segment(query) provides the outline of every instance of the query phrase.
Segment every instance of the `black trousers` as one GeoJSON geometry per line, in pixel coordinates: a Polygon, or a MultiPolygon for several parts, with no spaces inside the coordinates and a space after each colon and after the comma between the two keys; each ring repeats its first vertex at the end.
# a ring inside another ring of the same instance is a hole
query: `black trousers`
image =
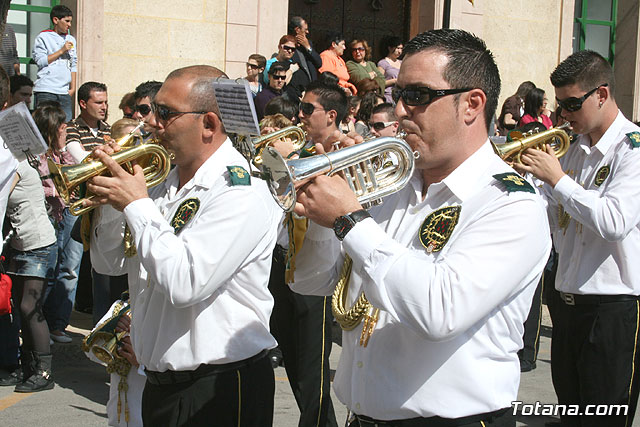
{"type": "Polygon", "coordinates": [[[265,356],[252,363],[237,369],[202,377],[192,381],[174,384],[153,385],[147,379],[142,398],[142,418],[145,426],[189,426],[252,427],[272,426],[273,420],[274,399],[275,385],[273,371],[269,359],[265,356]]]}
{"type": "Polygon", "coordinates": [[[285,261],[277,246],[274,255],[269,286],[275,302],[271,320],[271,331],[278,342],[283,355],[283,359],[289,382],[301,414],[299,422],[299,427],[338,427],[330,394],[330,373],[329,358],[332,343],[331,339],[332,321],[330,297],[300,295],[292,291],[284,281],[285,261]]]}
{"type": "Polygon", "coordinates": [[[574,426],[631,426],[638,398],[638,383],[640,371],[638,342],[640,311],[640,303],[636,301],[625,301],[594,304],[568,305],[561,300],[555,309],[551,351],[552,359],[551,363],[553,384],[560,404],[571,405],[580,405],[580,409],[583,413],[588,405],[629,405],[628,415],[608,416],[561,416],[563,425],[574,426]]]}
{"type": "Polygon", "coordinates": [[[349,423],[349,427],[370,427],[374,426],[383,427],[490,427],[516,427],[516,419],[510,407],[505,409],[491,413],[475,415],[466,417],[453,419],[437,417],[421,418],[415,418],[403,420],[387,421],[380,421],[374,420],[368,417],[357,417],[349,423]]]}
{"type": "Polygon", "coordinates": [[[539,348],[540,327],[541,327],[542,298],[544,275],[543,275],[538,284],[534,294],[529,314],[524,324],[523,347],[518,353],[521,364],[526,363],[531,365],[536,362],[539,348]]]}

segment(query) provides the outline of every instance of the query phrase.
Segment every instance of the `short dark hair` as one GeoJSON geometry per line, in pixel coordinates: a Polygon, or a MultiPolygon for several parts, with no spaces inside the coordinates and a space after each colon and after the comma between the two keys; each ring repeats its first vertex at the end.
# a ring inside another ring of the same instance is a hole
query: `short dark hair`
{"type": "Polygon", "coordinates": [[[524,81],[519,85],[517,90],[516,92],[516,96],[517,96],[524,99],[524,98],[532,89],[536,88],[536,86],[533,82],[529,81],[524,81]]]}
{"type": "Polygon", "coordinates": [[[11,94],[14,94],[24,86],[34,87],[34,82],[30,78],[25,75],[21,74],[15,74],[9,78],[10,86],[10,90],[11,94]]]}
{"type": "Polygon", "coordinates": [[[385,102],[374,107],[371,113],[371,116],[378,113],[382,113],[386,114],[389,119],[393,120],[397,120],[395,113],[395,108],[393,104],[385,102]]]}
{"type": "Polygon", "coordinates": [[[78,101],[82,100],[83,101],[88,101],[91,96],[91,93],[95,91],[100,92],[107,92],[107,86],[103,83],[91,81],[88,82],[86,82],[80,86],[77,93],[78,101]]]}
{"type": "Polygon", "coordinates": [[[397,36],[393,35],[387,35],[382,38],[380,44],[380,53],[383,58],[390,53],[391,48],[395,48],[403,43],[401,38],[397,36]]]}
{"type": "Polygon", "coordinates": [[[266,105],[264,111],[264,116],[268,116],[278,114],[284,115],[287,119],[292,120],[296,120],[299,109],[298,104],[282,96],[277,96],[270,100],[266,105]]]}
{"type": "Polygon", "coordinates": [[[51,9],[50,16],[52,22],[54,17],[55,18],[61,19],[69,16],[73,17],[73,13],[72,13],[71,9],[64,5],[56,5],[51,9]]]}
{"type": "Polygon", "coordinates": [[[577,84],[582,90],[587,91],[606,83],[613,99],[615,91],[615,77],[611,66],[607,60],[597,53],[589,50],[585,50],[574,53],[561,62],[552,73],[550,77],[552,85],[556,88],[577,84]]]}
{"type": "MultiPolygon", "coordinates": [[[[443,79],[453,88],[473,87],[481,89],[485,94],[487,99],[485,109],[485,123],[488,130],[497,107],[501,84],[499,72],[492,53],[486,46],[483,40],[468,32],[456,29],[439,29],[425,32],[416,36],[404,46],[405,57],[426,50],[433,49],[446,55],[449,60],[443,72],[443,79]]],[[[455,95],[456,103],[460,95],[455,95]]]]}
{"type": "Polygon", "coordinates": [[[385,98],[374,92],[369,92],[361,96],[360,106],[357,113],[355,117],[357,121],[363,121],[364,123],[368,123],[371,117],[374,108],[381,99],[384,103],[385,98]]]}
{"type": "Polygon", "coordinates": [[[255,53],[257,54],[253,54],[249,55],[248,59],[251,60],[251,59],[255,60],[259,68],[265,68],[266,64],[266,59],[263,55],[259,54],[255,53]]]}
{"type": "Polygon", "coordinates": [[[534,118],[538,116],[538,112],[544,101],[545,91],[539,88],[535,88],[530,91],[526,94],[524,101],[524,110],[525,114],[528,114],[534,118]]]}
{"type": "Polygon", "coordinates": [[[340,42],[345,41],[345,39],[342,33],[337,32],[333,31],[328,34],[326,39],[327,49],[329,49],[332,47],[332,43],[334,43],[339,44],[340,42]]]}
{"type": "Polygon", "coordinates": [[[162,85],[162,82],[156,81],[148,81],[138,85],[135,89],[134,96],[135,102],[145,97],[149,97],[152,101],[162,85]]]}
{"type": "Polygon", "coordinates": [[[285,72],[290,69],[289,64],[289,63],[279,61],[275,61],[277,62],[272,63],[268,71],[268,75],[273,75],[277,72],[285,72]]]}
{"type": "Polygon", "coordinates": [[[6,103],[8,102],[10,93],[9,82],[9,78],[6,72],[3,67],[0,67],[0,109],[3,109],[6,103]]]}
{"type": "Polygon", "coordinates": [[[289,19],[288,26],[288,34],[293,35],[295,34],[295,29],[297,28],[301,28],[303,22],[306,22],[305,19],[299,16],[293,16],[289,19]]]}
{"type": "Polygon", "coordinates": [[[33,113],[33,118],[44,140],[45,140],[51,148],[56,141],[58,134],[58,130],[61,125],[66,122],[66,115],[59,102],[55,101],[41,102],[33,113]]]}
{"type": "Polygon", "coordinates": [[[306,93],[313,93],[317,98],[318,103],[327,111],[333,110],[336,111],[336,127],[342,122],[348,111],[348,99],[343,89],[337,85],[328,84],[318,80],[316,80],[308,85],[306,89],[306,93]]]}
{"type": "Polygon", "coordinates": [[[333,73],[329,71],[324,71],[318,76],[318,80],[322,81],[323,83],[333,85],[338,85],[339,81],[339,80],[338,76],[333,73]]]}
{"type": "Polygon", "coordinates": [[[120,110],[124,111],[127,107],[133,110],[135,106],[135,101],[134,92],[130,92],[128,93],[127,93],[122,97],[118,107],[120,110]]]}

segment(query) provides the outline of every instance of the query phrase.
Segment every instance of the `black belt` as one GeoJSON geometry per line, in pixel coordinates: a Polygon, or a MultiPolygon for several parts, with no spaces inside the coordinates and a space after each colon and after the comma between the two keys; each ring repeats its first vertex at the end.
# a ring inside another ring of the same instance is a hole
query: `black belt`
{"type": "Polygon", "coordinates": [[[560,298],[568,305],[596,305],[604,303],[608,303],[630,301],[636,301],[640,299],[640,296],[628,295],[591,295],[573,294],[560,292],[560,298]]]}
{"type": "Polygon", "coordinates": [[[145,369],[145,373],[147,377],[148,382],[155,385],[164,385],[190,382],[206,376],[222,373],[238,369],[253,363],[267,356],[268,350],[266,349],[251,357],[240,361],[223,364],[203,364],[194,370],[186,371],[175,371],[169,370],[162,372],[152,371],[145,369]]]}
{"type": "Polygon", "coordinates": [[[481,414],[458,418],[443,418],[438,416],[423,418],[416,418],[400,420],[378,420],[362,415],[355,415],[356,419],[359,424],[350,424],[354,427],[444,427],[452,427],[461,426],[482,421],[490,423],[496,419],[505,415],[510,408],[503,408],[503,409],[481,414]]]}

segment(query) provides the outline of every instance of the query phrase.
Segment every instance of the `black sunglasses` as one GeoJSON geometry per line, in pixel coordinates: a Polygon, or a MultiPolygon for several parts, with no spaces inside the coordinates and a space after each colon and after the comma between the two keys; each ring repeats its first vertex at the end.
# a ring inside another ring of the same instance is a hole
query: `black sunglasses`
{"type": "Polygon", "coordinates": [[[395,121],[389,121],[387,122],[376,122],[370,123],[370,127],[374,129],[375,131],[379,132],[391,125],[397,122],[395,121]]]}
{"type": "Polygon", "coordinates": [[[575,112],[581,109],[583,104],[585,100],[599,88],[608,86],[608,83],[604,83],[591,90],[581,97],[579,98],[575,97],[571,97],[561,100],[556,97],[556,102],[557,100],[559,106],[564,110],[571,112],[575,112]]]}
{"type": "Polygon", "coordinates": [[[432,89],[428,87],[421,87],[412,86],[404,88],[399,88],[397,87],[393,88],[391,93],[393,101],[397,104],[401,97],[408,106],[418,106],[427,105],[434,101],[436,98],[448,95],[466,92],[471,90],[474,88],[448,89],[432,89]]]}
{"type": "Polygon", "coordinates": [[[147,104],[140,104],[135,106],[134,111],[138,112],[142,115],[145,116],[149,114],[152,110],[151,106],[147,104]]]}
{"type": "Polygon", "coordinates": [[[287,51],[292,52],[295,50],[295,47],[292,47],[284,45],[285,46],[282,46],[283,49],[287,51]]]}
{"type": "Polygon", "coordinates": [[[316,109],[316,108],[321,111],[325,110],[324,109],[317,107],[310,103],[305,102],[301,102],[300,105],[299,109],[304,115],[309,116],[313,114],[316,109]]]}
{"type": "Polygon", "coordinates": [[[271,79],[272,78],[276,80],[284,80],[286,79],[286,75],[271,75],[271,79]]]}
{"type": "Polygon", "coordinates": [[[246,66],[252,69],[259,69],[260,67],[259,65],[250,63],[249,64],[247,61],[246,66]]]}
{"type": "Polygon", "coordinates": [[[157,116],[159,118],[164,121],[168,120],[171,116],[175,115],[188,114],[206,114],[206,111],[172,111],[166,106],[154,103],[152,103],[152,110],[157,116]]]}

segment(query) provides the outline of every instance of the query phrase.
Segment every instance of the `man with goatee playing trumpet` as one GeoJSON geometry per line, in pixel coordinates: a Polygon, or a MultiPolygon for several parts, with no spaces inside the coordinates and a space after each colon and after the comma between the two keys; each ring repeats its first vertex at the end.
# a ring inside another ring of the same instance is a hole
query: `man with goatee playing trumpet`
{"type": "Polygon", "coordinates": [[[164,147],[175,156],[175,168],[164,182],[148,191],[141,167],[136,164],[133,176],[116,164],[105,150],[96,149],[93,155],[106,164],[113,177],[99,176],[89,181],[87,189],[97,196],[96,203],[106,203],[112,206],[102,208],[102,218],[94,228],[92,253],[95,270],[104,273],[128,273],[132,309],[131,336],[137,360],[146,367],[147,378],[142,403],[142,414],[145,425],[228,425],[259,426],[270,425],[273,415],[274,377],[266,352],[277,343],[268,331],[273,300],[267,288],[271,255],[281,214],[263,181],[249,178],[247,161],[234,149],[223,128],[212,84],[216,77],[227,77],[219,70],[209,66],[191,66],[171,72],[155,96],[150,124],[164,147]],[[125,259],[122,239],[125,220],[130,229],[138,254],[125,259]]]}

